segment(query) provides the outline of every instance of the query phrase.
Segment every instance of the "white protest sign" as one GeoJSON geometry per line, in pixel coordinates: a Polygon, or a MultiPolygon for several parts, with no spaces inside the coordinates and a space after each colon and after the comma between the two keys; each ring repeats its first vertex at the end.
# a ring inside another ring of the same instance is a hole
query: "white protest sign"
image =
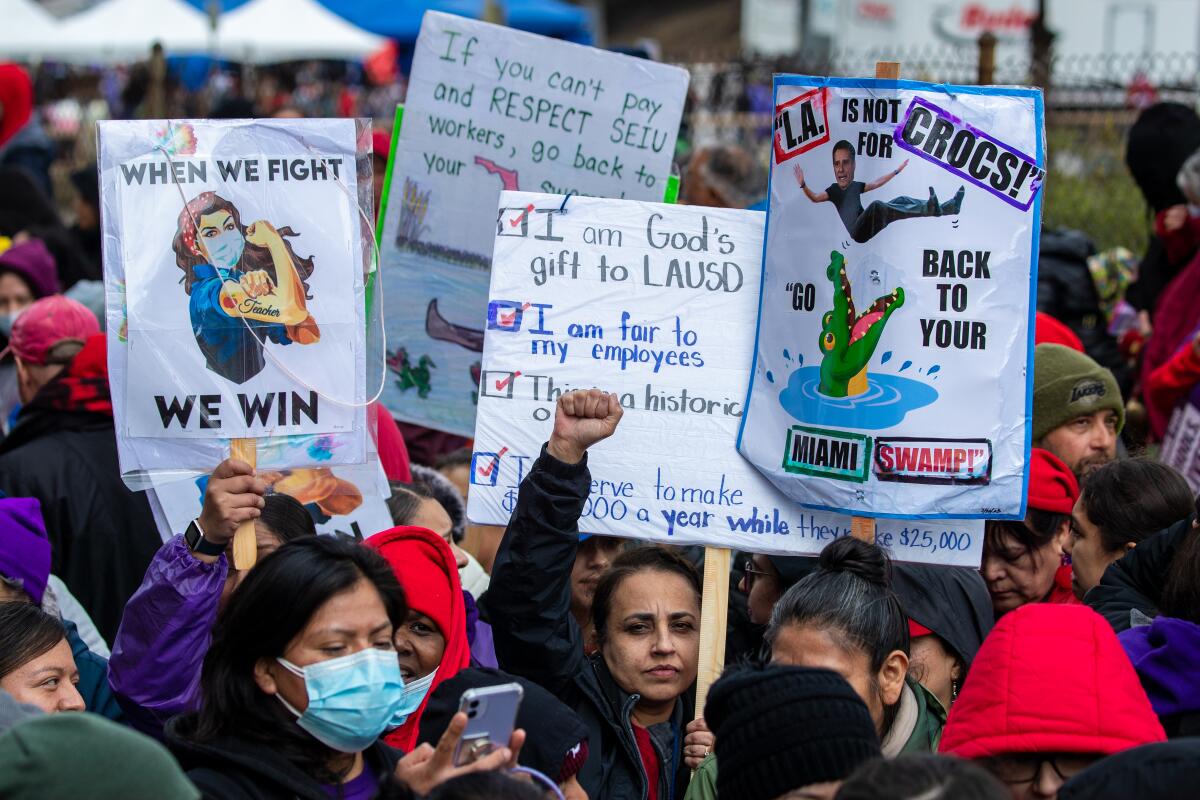
{"type": "Polygon", "coordinates": [[[123,471],[213,467],[226,455],[230,438],[290,439],[293,453],[314,449],[315,455],[295,462],[361,463],[365,455],[365,361],[364,274],[370,263],[362,242],[358,162],[364,159],[355,120],[103,121],[99,127],[109,358],[123,471]]]}
{"type": "Polygon", "coordinates": [[[1194,388],[1177,406],[1170,419],[1159,455],[1159,460],[1179,471],[1184,477],[1194,492],[1200,492],[1200,388],[1194,388]]]}
{"type": "MultiPolygon", "coordinates": [[[[504,192],[497,231],[468,511],[473,522],[505,525],[513,509],[519,485],[551,432],[555,402],[564,390],[597,387],[617,394],[626,413],[615,436],[592,450],[588,459],[593,481],[580,526],[583,531],[682,544],[699,544],[771,553],[815,553],[835,537],[850,534],[850,517],[805,509],[788,499],[735,451],[735,436],[743,405],[757,302],[764,215],[758,212],[572,197],[563,214],[559,196],[504,192]],[[551,227],[558,240],[551,250],[539,236],[551,227]],[[531,218],[527,229],[508,222],[523,212],[531,218]]],[[[879,525],[877,540],[898,559],[978,566],[983,530],[980,522],[948,522],[925,526],[888,519],[879,525]]]]}
{"type": "Polygon", "coordinates": [[[792,499],[825,510],[879,517],[962,518],[1024,518],[1031,404],[1034,298],[1044,156],[1041,92],[1019,88],[933,86],[914,82],[776,76],[776,114],[762,293],[750,397],[739,437],[740,451],[792,499]]]}
{"type": "Polygon", "coordinates": [[[382,401],[400,419],[469,437],[473,430],[496,205],[501,189],[661,200],[667,183],[689,78],[682,69],[451,15],[427,11],[417,41],[382,229],[382,262],[388,290],[385,297],[391,375],[382,401]]]}
{"type": "MultiPolygon", "coordinates": [[[[290,495],[304,506],[314,518],[318,534],[341,535],[360,540],[393,526],[386,504],[389,491],[386,478],[379,463],[349,467],[260,470],[258,476],[267,483],[269,492],[290,495]]],[[[202,507],[208,476],[202,476],[192,480],[165,482],[155,482],[154,493],[161,508],[167,529],[164,534],[173,535],[184,531],[191,520],[198,516],[202,507]]]]}

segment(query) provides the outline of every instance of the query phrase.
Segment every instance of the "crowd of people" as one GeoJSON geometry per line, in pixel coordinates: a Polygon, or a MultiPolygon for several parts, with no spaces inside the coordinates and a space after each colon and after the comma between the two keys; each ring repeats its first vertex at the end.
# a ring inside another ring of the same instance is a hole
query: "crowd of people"
{"type": "MultiPolygon", "coordinates": [[[[373,408],[393,527],[358,540],[320,535],[302,503],[273,489],[245,462],[228,458],[208,476],[200,517],[163,541],[146,495],[128,490],[119,471],[101,311],[99,205],[94,168],[79,171],[73,224],[68,226],[26,165],[4,162],[3,140],[21,130],[23,94],[0,72],[0,420],[0,798],[28,798],[513,798],[645,800],[1164,798],[1190,797],[1200,776],[1200,552],[1194,481],[1165,463],[1126,424],[1148,414],[1147,437],[1161,440],[1200,379],[1200,118],[1190,110],[1161,103],[1146,110],[1130,135],[1129,164],[1156,215],[1156,235],[1133,284],[1105,313],[1037,317],[1027,517],[1020,521],[988,520],[980,569],[899,563],[874,542],[839,537],[814,556],[738,553],[731,575],[724,673],[696,707],[702,616],[702,551],[588,534],[578,527],[591,487],[587,455],[617,431],[623,412],[616,396],[594,388],[560,396],[551,434],[523,480],[507,527],[475,527],[465,517],[471,452],[450,436],[398,426],[385,409],[373,408]],[[515,728],[488,746],[463,741],[479,691],[520,691],[515,728]],[[253,522],[259,560],[251,569],[235,570],[230,548],[236,529],[253,522]],[[1136,320],[1119,342],[1107,326],[1122,303],[1136,320]]],[[[683,197],[699,204],[748,205],[762,177],[753,158],[717,148],[698,152],[684,178],[683,197]]]]}

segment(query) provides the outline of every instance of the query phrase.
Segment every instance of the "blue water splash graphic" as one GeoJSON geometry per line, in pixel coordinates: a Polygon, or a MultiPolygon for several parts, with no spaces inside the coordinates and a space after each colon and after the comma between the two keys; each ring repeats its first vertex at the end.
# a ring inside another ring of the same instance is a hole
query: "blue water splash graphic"
{"type": "Polygon", "coordinates": [[[798,353],[797,358],[798,365],[801,366],[804,364],[804,357],[802,353],[798,353]]]}
{"type": "Polygon", "coordinates": [[[881,359],[881,364],[887,363],[891,358],[893,354],[892,351],[887,351],[882,354],[881,359]]]}
{"type": "Polygon", "coordinates": [[[931,366],[928,370],[926,374],[928,375],[932,375],[936,373],[941,369],[940,365],[935,364],[931,366]]]}
{"type": "Polygon", "coordinates": [[[901,366],[899,371],[902,372],[907,369],[912,365],[912,360],[906,360],[901,366]]]}
{"type": "Polygon", "coordinates": [[[791,357],[788,350],[784,348],[783,353],[783,355],[785,359],[790,361],[791,357]]]}
{"type": "Polygon", "coordinates": [[[772,372],[768,370],[766,373],[766,377],[769,382],[774,383],[775,381],[774,377],[772,372]]]}
{"type": "Polygon", "coordinates": [[[939,396],[937,390],[921,382],[889,374],[868,374],[868,390],[860,395],[842,398],[831,398],[820,393],[820,367],[807,367],[793,371],[779,398],[781,406],[794,418],[802,423],[874,430],[883,429],[899,424],[909,412],[932,404],[939,396]]]}

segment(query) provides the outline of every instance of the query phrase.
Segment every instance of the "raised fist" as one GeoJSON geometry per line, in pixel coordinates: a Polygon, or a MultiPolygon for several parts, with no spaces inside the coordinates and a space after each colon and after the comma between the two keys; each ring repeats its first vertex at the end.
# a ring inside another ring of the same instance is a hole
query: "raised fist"
{"type": "Polygon", "coordinates": [[[597,389],[574,391],[561,395],[557,405],[553,431],[547,447],[548,452],[558,460],[568,463],[578,463],[591,446],[613,434],[623,414],[616,395],[603,392],[597,389]]]}

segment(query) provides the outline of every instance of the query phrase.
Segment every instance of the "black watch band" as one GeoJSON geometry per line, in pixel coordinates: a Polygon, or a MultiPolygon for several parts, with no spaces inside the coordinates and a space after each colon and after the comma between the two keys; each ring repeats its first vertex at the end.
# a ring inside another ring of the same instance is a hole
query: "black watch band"
{"type": "Polygon", "coordinates": [[[184,534],[185,543],[192,552],[212,556],[218,556],[225,552],[227,546],[212,542],[204,538],[203,534],[196,520],[192,520],[184,534]]]}

